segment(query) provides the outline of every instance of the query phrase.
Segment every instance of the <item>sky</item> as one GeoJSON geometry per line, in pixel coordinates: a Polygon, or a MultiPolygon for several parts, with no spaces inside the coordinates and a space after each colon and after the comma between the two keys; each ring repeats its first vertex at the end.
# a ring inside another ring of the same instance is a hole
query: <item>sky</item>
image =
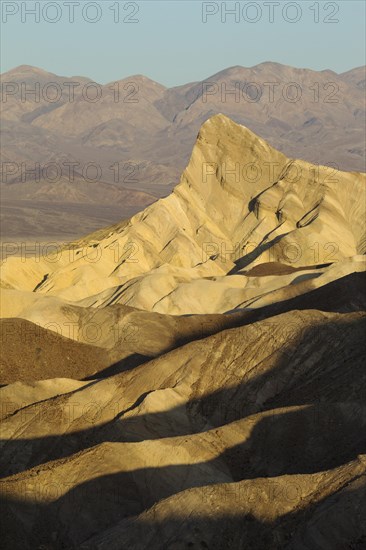
{"type": "Polygon", "coordinates": [[[365,35],[366,3],[362,0],[327,1],[269,2],[264,1],[248,2],[202,2],[198,0],[149,0],[132,2],[120,0],[103,0],[92,2],[87,0],[26,2],[1,0],[1,71],[4,72],[19,65],[32,65],[63,76],[85,76],[103,84],[137,74],[143,74],[167,86],[174,86],[206,78],[225,68],[236,65],[249,67],[265,61],[272,61],[289,65],[317,70],[330,69],[340,73],[365,64],[365,35]]]}

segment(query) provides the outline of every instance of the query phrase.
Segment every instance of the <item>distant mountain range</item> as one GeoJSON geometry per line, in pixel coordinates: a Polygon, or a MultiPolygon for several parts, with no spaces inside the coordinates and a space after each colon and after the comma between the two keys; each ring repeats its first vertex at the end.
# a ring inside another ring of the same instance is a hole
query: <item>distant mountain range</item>
{"type": "Polygon", "coordinates": [[[169,193],[187,164],[199,128],[203,122],[215,114],[221,113],[246,126],[288,156],[349,171],[365,171],[365,66],[340,74],[327,70],[318,72],[269,62],[249,68],[239,66],[228,68],[202,81],[171,88],[167,88],[141,75],[133,76],[104,85],[98,85],[84,77],[63,77],[29,66],[22,66],[2,74],[2,168],[3,236],[8,237],[59,235],[65,238],[80,235],[86,226],[87,232],[129,216],[156,199],[169,193]],[[79,213],[75,206],[82,205],[79,213]]]}

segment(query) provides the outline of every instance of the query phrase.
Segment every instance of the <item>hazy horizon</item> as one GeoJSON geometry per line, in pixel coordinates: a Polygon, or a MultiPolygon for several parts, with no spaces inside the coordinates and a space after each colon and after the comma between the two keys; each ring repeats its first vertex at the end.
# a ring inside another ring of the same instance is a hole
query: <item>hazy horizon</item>
{"type": "Polygon", "coordinates": [[[40,6],[38,14],[34,2],[22,2],[20,6],[13,2],[2,2],[1,72],[5,72],[20,65],[31,65],[64,76],[87,75],[96,82],[105,83],[137,74],[142,74],[168,87],[198,80],[218,72],[224,68],[238,65],[249,67],[268,61],[268,43],[271,43],[271,61],[286,65],[307,68],[318,71],[329,69],[339,74],[365,64],[364,39],[365,3],[356,1],[340,2],[290,2],[280,5],[275,2],[228,2],[224,12],[219,2],[198,2],[177,0],[170,2],[158,1],[118,2],[78,2],[72,15],[60,1],[57,12],[54,1],[40,6]],[[265,34],[267,40],[257,40],[265,34]],[[229,13],[235,5],[235,13],[229,13]]]}

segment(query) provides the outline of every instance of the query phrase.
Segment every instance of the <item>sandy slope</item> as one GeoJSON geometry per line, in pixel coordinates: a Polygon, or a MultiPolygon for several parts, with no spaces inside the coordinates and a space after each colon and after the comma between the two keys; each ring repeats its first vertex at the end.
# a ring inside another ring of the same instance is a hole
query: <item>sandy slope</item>
{"type": "Polygon", "coordinates": [[[96,346],[84,343],[79,343],[57,334],[55,330],[51,331],[31,322],[17,318],[12,319],[2,319],[0,328],[2,344],[2,349],[0,357],[0,385],[7,384],[18,381],[29,381],[60,377],[78,379],[82,379],[95,373],[96,368],[106,368],[109,364],[108,354],[96,346]]]}
{"type": "MultiPolygon", "coordinates": [[[[315,504],[346,484],[364,470],[364,462],[357,462],[357,456],[365,452],[365,379],[360,338],[365,330],[365,319],[363,314],[327,314],[305,310],[302,314],[291,312],[258,324],[230,330],[178,349],[138,368],[80,388],[59,396],[49,397],[7,416],[2,423],[3,446],[1,463],[3,475],[17,474],[2,480],[2,494],[10,496],[8,514],[13,515],[18,498],[22,500],[22,524],[26,532],[28,522],[34,525],[27,548],[39,541],[48,542],[52,531],[57,533],[58,541],[77,546],[85,539],[152,505],[162,499],[186,489],[214,484],[213,493],[220,492],[220,483],[235,483],[247,479],[258,492],[265,477],[290,476],[292,484],[315,496],[315,504]],[[289,324],[298,328],[291,341],[288,334],[289,324]],[[83,514],[75,518],[74,511],[83,503],[83,514]],[[322,485],[327,478],[324,472],[334,469],[329,475],[333,482],[322,485]],[[345,463],[340,480],[337,469],[345,463]],[[37,498],[41,500],[37,506],[30,505],[37,498]]],[[[256,519],[268,521],[296,509],[297,489],[294,500],[288,503],[284,500],[282,513],[271,504],[253,503],[256,519]]],[[[189,505],[209,525],[215,518],[205,505],[198,505],[193,495],[187,494],[189,505]]],[[[120,536],[133,541],[133,525],[114,536],[120,545],[120,536]]],[[[356,536],[358,527],[348,518],[345,538],[356,536]]],[[[179,503],[172,500],[169,511],[179,513],[179,523],[186,521],[179,511],[179,503]]],[[[230,514],[241,516],[253,512],[235,505],[230,514]]],[[[145,533],[136,547],[147,548],[151,530],[145,533]]],[[[220,505],[216,512],[218,523],[228,513],[220,505]]],[[[236,486],[227,489],[230,499],[235,497],[236,486]]],[[[175,521],[168,519],[164,522],[169,539],[169,524],[175,521]]],[[[202,526],[205,541],[211,530],[202,526]]],[[[244,536],[239,525],[234,537],[244,536]]],[[[303,518],[298,521],[302,530],[307,523],[303,518]]],[[[307,507],[314,498],[302,502],[302,507],[307,507]]]]}

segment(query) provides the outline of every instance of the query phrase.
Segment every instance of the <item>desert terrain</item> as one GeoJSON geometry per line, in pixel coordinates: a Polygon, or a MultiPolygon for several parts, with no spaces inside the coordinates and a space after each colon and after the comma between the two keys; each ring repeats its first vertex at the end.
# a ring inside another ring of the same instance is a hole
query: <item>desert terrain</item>
{"type": "MultiPolygon", "coordinates": [[[[253,549],[258,550],[360,550],[366,546],[366,499],[365,232],[366,178],[356,153],[339,155],[343,170],[327,166],[327,154],[313,142],[313,150],[325,162],[314,169],[313,159],[294,156],[296,141],[285,150],[295,129],[286,129],[276,148],[265,130],[215,112],[201,122],[188,159],[175,162],[162,198],[151,200],[151,189],[134,188],[130,205],[139,196],[140,210],[80,234],[27,254],[22,249],[2,250],[0,319],[2,346],[0,369],[2,547],[6,550],[62,549],[109,550],[253,549]]],[[[152,99],[137,106],[142,118],[154,108],[157,112],[146,132],[162,132],[170,119],[188,149],[192,129],[200,118],[197,84],[172,91],[145,80],[152,99]]],[[[92,128],[93,121],[66,103],[51,110],[40,104],[36,113],[25,108],[21,116],[43,136],[63,119],[65,135],[74,136],[77,126],[85,141],[100,146],[119,128],[108,123],[108,103],[102,128],[92,128]]],[[[327,75],[356,90],[363,87],[359,70],[349,74],[327,75]]],[[[325,138],[329,130],[320,124],[329,154],[337,142],[325,138]]],[[[19,121],[19,106],[14,100],[8,116],[19,121]]],[[[252,69],[256,74],[273,70],[266,64],[252,69]]],[[[363,134],[348,137],[356,146],[363,134]]],[[[40,186],[40,201],[50,191],[40,186]]],[[[21,236],[21,228],[13,225],[12,234],[21,236]]],[[[8,187],[24,189],[16,181],[8,187]]]]}
{"type": "Polygon", "coordinates": [[[331,70],[316,71],[267,62],[251,67],[233,66],[195,82],[168,88],[142,75],[134,75],[102,85],[80,76],[64,77],[25,64],[2,74],[1,130],[2,196],[1,226],[2,238],[8,242],[21,242],[28,234],[43,240],[52,234],[66,240],[77,238],[131,216],[159,198],[169,195],[179,179],[189,160],[200,126],[213,115],[222,113],[238,123],[243,124],[290,158],[306,160],[317,170],[319,165],[326,165],[335,172],[339,170],[365,172],[364,123],[365,66],[339,74],[331,70]]]}

